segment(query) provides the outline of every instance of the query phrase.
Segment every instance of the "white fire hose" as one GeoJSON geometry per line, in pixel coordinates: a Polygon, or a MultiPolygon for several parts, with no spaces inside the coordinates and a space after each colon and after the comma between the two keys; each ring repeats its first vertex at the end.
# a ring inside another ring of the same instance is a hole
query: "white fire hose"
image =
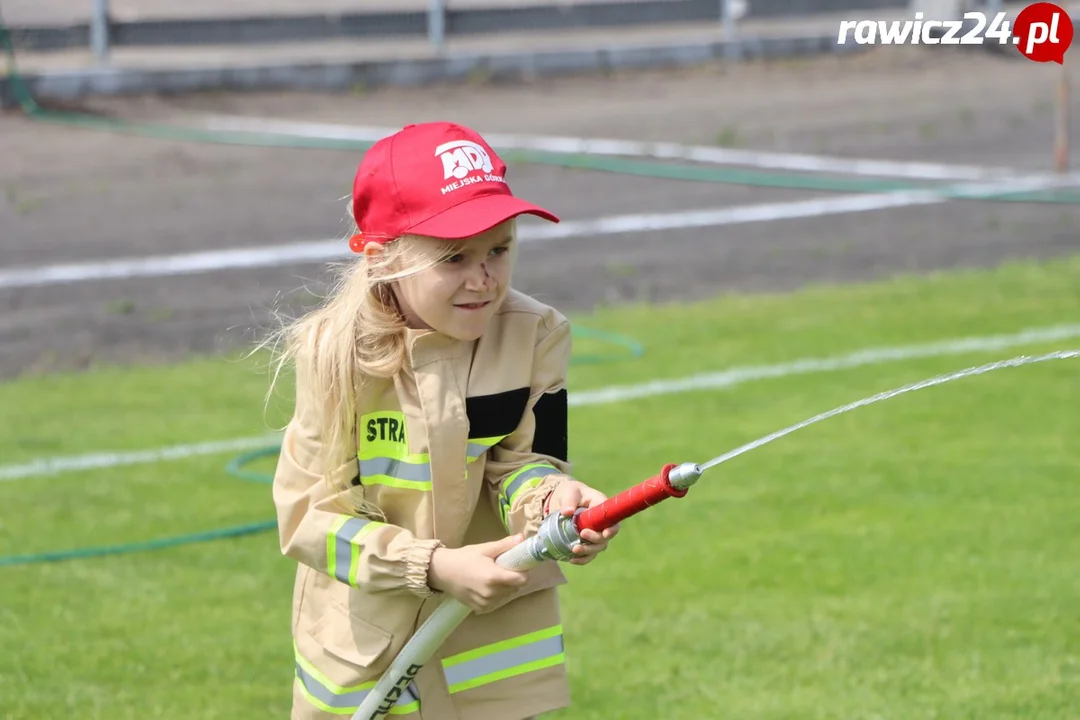
{"type": "MultiPolygon", "coordinates": [[[[580,532],[588,528],[599,532],[670,497],[683,497],[700,476],[702,468],[690,462],[679,465],[669,464],[657,475],[596,506],[581,511],[569,518],[554,512],[547,516],[536,533],[496,558],[496,564],[508,569],[523,571],[549,560],[564,561],[574,558],[572,549],[581,542],[580,532]]],[[[446,599],[420,627],[394,660],[352,716],[353,720],[376,720],[387,715],[419,671],[472,610],[453,597],[446,599]]]]}

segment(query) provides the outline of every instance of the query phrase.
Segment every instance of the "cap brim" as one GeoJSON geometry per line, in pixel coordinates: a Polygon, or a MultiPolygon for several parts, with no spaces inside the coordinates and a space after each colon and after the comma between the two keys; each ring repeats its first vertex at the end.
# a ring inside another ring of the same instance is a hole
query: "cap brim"
{"type": "Polygon", "coordinates": [[[409,233],[447,239],[462,239],[484,232],[509,219],[524,214],[530,214],[555,223],[559,223],[559,218],[549,211],[510,195],[487,195],[473,198],[452,207],[407,229],[409,233]]]}

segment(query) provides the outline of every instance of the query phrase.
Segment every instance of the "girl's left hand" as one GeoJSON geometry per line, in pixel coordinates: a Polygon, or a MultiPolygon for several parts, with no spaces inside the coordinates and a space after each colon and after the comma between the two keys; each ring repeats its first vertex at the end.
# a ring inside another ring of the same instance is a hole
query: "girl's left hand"
{"type": "MultiPolygon", "coordinates": [[[[604,494],[576,480],[565,480],[558,484],[547,501],[548,512],[558,512],[567,517],[572,516],[578,508],[584,508],[599,504],[608,499],[604,494]]],[[[616,536],[619,531],[619,523],[599,533],[592,530],[581,531],[582,544],[575,546],[573,552],[576,557],[568,562],[575,565],[584,565],[594,560],[597,555],[607,549],[608,541],[616,536]]]]}

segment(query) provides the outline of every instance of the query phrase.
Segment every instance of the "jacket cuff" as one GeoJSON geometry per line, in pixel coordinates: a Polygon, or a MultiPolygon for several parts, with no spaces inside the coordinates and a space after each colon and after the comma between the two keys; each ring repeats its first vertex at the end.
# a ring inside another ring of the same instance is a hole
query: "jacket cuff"
{"type": "Polygon", "coordinates": [[[428,586],[428,572],[432,555],[435,550],[445,546],[442,542],[436,539],[414,541],[408,550],[406,556],[405,585],[408,590],[419,597],[424,598],[431,597],[437,593],[428,586]]]}
{"type": "Polygon", "coordinates": [[[523,531],[526,537],[536,534],[546,514],[546,505],[549,498],[558,485],[569,479],[567,475],[560,473],[554,473],[544,477],[540,484],[534,489],[529,498],[522,506],[524,524],[523,531]]]}

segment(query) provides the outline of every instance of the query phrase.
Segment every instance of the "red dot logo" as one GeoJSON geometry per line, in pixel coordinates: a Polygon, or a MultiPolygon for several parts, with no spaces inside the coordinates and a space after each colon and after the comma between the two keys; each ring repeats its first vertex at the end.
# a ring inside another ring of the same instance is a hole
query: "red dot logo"
{"type": "Polygon", "coordinates": [[[1063,65],[1064,55],[1072,43],[1074,32],[1073,23],[1068,13],[1059,6],[1048,2],[1039,2],[1026,7],[1018,14],[1013,29],[1014,42],[1022,54],[1029,59],[1036,62],[1054,62],[1063,65]]]}

